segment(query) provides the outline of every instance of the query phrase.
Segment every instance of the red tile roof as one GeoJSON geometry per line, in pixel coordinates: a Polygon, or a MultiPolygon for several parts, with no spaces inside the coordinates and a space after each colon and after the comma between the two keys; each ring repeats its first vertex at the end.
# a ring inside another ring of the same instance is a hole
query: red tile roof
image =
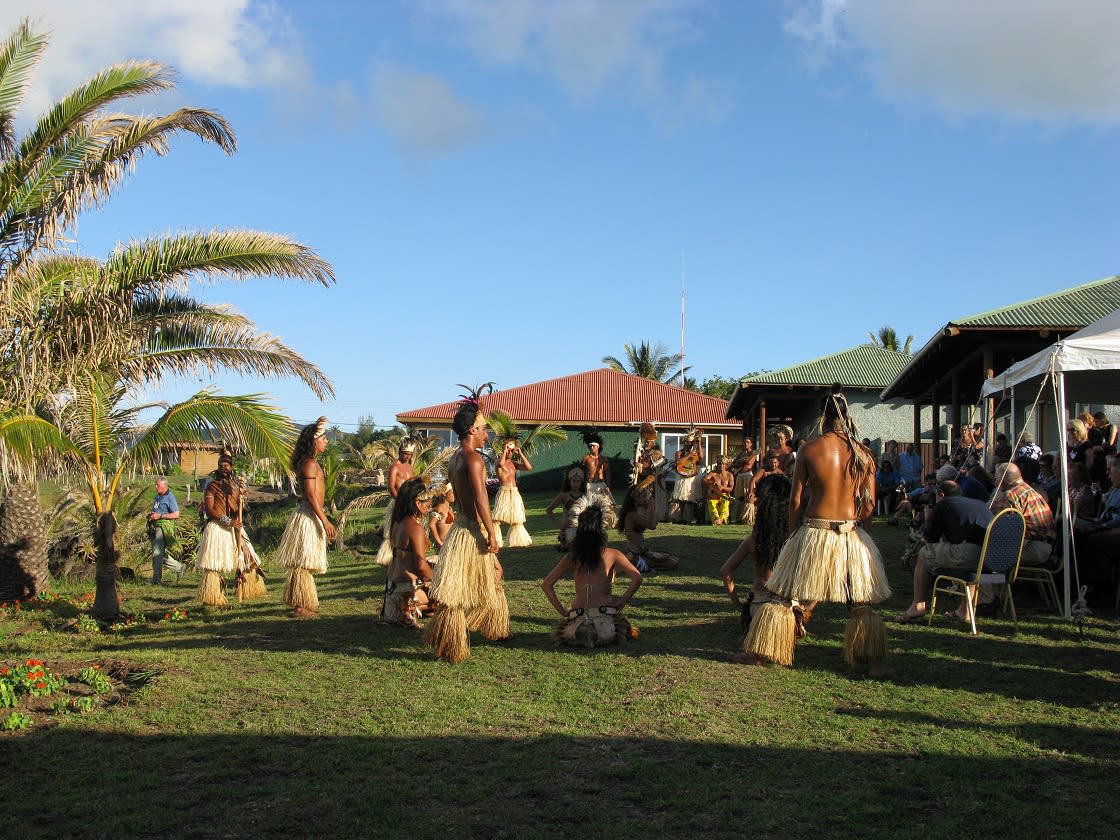
{"type": "MultiPolygon", "coordinates": [[[[646,421],[668,425],[739,428],[741,424],[725,420],[728,401],[606,368],[594,370],[494,392],[483,400],[484,410],[500,409],[518,423],[551,423],[557,425],[589,424],[603,427],[629,425],[646,421]]],[[[424,420],[450,421],[458,409],[459,399],[398,414],[397,423],[412,424],[424,420]]]]}

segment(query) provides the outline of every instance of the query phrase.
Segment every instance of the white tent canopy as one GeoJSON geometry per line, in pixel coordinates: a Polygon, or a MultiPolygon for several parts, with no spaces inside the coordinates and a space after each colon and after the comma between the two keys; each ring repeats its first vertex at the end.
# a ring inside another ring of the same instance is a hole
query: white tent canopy
{"type": "MultiPolygon", "coordinates": [[[[1062,373],[1067,394],[1076,402],[1120,404],[1120,309],[1026,359],[1016,363],[1002,373],[986,381],[982,388],[982,395],[986,397],[1019,386],[1041,387],[1041,377],[1052,373],[1062,373]]],[[[1030,387],[1022,387],[1020,394],[1026,393],[1030,387]]]]}
{"type": "MultiPolygon", "coordinates": [[[[1030,357],[1015,364],[1002,373],[986,381],[982,388],[982,396],[987,397],[1003,392],[1014,394],[1018,387],[1020,395],[1041,393],[1048,377],[1053,393],[1060,452],[1066,452],[1066,420],[1070,415],[1067,400],[1083,403],[1120,404],[1120,309],[1030,357]]],[[[1062,504],[1062,538],[1066,558],[1072,560],[1072,531],[1067,504],[1062,504]]],[[[1064,614],[1070,617],[1070,573],[1072,562],[1066,562],[1064,614]]],[[[1068,466],[1066,457],[1061,459],[1062,498],[1068,498],[1068,466]]]]}

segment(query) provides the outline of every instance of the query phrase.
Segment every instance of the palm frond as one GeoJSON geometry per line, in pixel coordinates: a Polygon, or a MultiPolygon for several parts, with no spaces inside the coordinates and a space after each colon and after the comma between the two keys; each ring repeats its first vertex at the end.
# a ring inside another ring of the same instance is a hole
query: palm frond
{"type": "Polygon", "coordinates": [[[58,426],[47,419],[34,414],[20,413],[0,417],[0,438],[7,453],[14,457],[26,466],[34,466],[49,458],[54,457],[66,460],[83,461],[85,456],[80,447],[68,438],[58,426]]]}
{"type": "Polygon", "coordinates": [[[541,424],[531,429],[521,441],[520,445],[522,450],[529,456],[539,449],[547,448],[560,443],[566,442],[568,438],[567,432],[559,427],[552,424],[541,424]]]}
{"type": "Polygon", "coordinates": [[[45,35],[32,32],[29,20],[25,19],[15,29],[0,48],[0,158],[8,158],[15,150],[14,128],[16,111],[23,100],[31,78],[31,74],[40,59],[48,41],[45,35]]]}
{"type": "Polygon", "coordinates": [[[280,235],[256,231],[222,231],[214,230],[136,241],[117,249],[105,262],[105,273],[114,278],[118,287],[139,290],[154,286],[166,286],[191,280],[204,281],[218,278],[238,280],[261,276],[299,279],[329,285],[334,282],[333,268],[310,248],[280,235]]]}
{"type": "Polygon", "coordinates": [[[269,458],[278,463],[288,463],[296,432],[290,420],[264,401],[263,395],[227,396],[206,389],[175,405],[138,437],[129,455],[129,460],[141,464],[153,462],[162,449],[176,442],[218,440],[224,441],[237,451],[261,458],[269,458]]]}
{"type": "Polygon", "coordinates": [[[357,497],[349,501],[344,508],[345,511],[367,509],[376,507],[385,502],[390,496],[388,490],[381,490],[362,496],[357,497]]]}

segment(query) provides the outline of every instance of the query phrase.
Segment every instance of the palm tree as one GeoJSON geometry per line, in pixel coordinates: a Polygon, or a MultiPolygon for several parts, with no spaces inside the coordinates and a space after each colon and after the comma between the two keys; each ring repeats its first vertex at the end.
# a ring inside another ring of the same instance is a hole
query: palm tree
{"type": "Polygon", "coordinates": [[[120,613],[117,590],[118,560],[114,536],[118,526],[114,513],[120,497],[119,487],[122,477],[131,466],[155,463],[162,449],[174,442],[205,439],[220,440],[243,452],[284,462],[289,456],[295,432],[289,420],[263,401],[261,395],[223,396],[206,389],[178,404],[169,407],[155,423],[138,432],[137,414],[149,406],[124,406],[127,389],[122,383],[91,374],[82,389],[75,389],[64,402],[58,402],[35,413],[10,414],[0,420],[0,438],[9,454],[32,467],[50,456],[75,467],[82,476],[97,517],[96,536],[97,559],[94,613],[106,620],[120,613]]]}
{"type": "Polygon", "coordinates": [[[681,354],[669,354],[666,346],[659,342],[652,346],[644,341],[637,345],[624,344],[626,363],[613,356],[603,356],[602,363],[614,370],[669,384],[688,371],[691,367],[680,368],[682,360],[681,354]]]}
{"type": "MultiPolygon", "coordinates": [[[[431,484],[446,480],[447,464],[456,447],[439,448],[440,440],[434,437],[410,438],[414,446],[412,461],[414,476],[423,478],[431,484]]],[[[407,434],[402,432],[385,437],[366,446],[363,451],[363,460],[369,469],[387,468],[398,457],[400,444],[407,438],[407,434]]],[[[386,488],[354,498],[343,508],[336,527],[336,550],[344,549],[344,533],[351,512],[375,507],[387,501],[390,495],[386,488]]]]}
{"type": "Polygon", "coordinates": [[[548,447],[567,440],[567,433],[553,424],[541,424],[534,427],[522,438],[516,424],[510,416],[501,410],[496,409],[491,411],[487,418],[490,427],[494,433],[496,441],[511,440],[515,439],[519,441],[519,446],[526,455],[531,455],[539,447],[548,447]]]}
{"type": "MultiPolygon", "coordinates": [[[[185,131],[232,154],[237,144],[229,124],[215,112],[184,107],[162,116],[134,116],[115,112],[121,100],[172,88],[172,71],[157,62],[122,62],[102,70],[54,105],[22,139],[15,136],[16,112],[48,41],[25,21],[0,46],[0,300],[5,316],[0,326],[0,422],[29,415],[57,395],[81,393],[89,376],[124,385],[157,384],[165,377],[224,368],[247,374],[300,377],[322,398],[334,392],[322,371],[228,307],[201,303],[187,294],[189,281],[259,277],[287,277],[329,285],[333,280],[332,268],[309,248],[284,237],[250,231],[190,232],[141,240],[119,247],[104,261],[60,252],[63,237],[82,212],[101,205],[145,153],[166,154],[172,137],[185,131]]],[[[39,579],[37,568],[45,568],[46,557],[28,558],[41,525],[41,509],[27,504],[27,488],[7,491],[10,503],[0,508],[0,577],[39,579]],[[18,557],[7,549],[13,542],[27,549],[18,557]]],[[[0,482],[9,481],[7,470],[0,470],[0,482]]]]}
{"type": "Polygon", "coordinates": [[[895,351],[910,354],[914,336],[908,335],[903,346],[900,347],[897,334],[894,328],[890,326],[882,326],[877,333],[868,332],[872,345],[895,351]]]}

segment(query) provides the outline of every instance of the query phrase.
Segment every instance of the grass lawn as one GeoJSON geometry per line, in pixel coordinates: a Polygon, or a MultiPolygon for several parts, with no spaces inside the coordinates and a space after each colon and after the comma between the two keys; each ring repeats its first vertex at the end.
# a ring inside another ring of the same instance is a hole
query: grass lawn
{"type": "MultiPolygon", "coordinates": [[[[1061,837],[1111,834],[1120,785],[1120,645],[1112,612],[1095,614],[1084,633],[1045,610],[1031,588],[1019,589],[1020,633],[1012,637],[1010,618],[984,619],[978,638],[953,622],[888,627],[895,678],[883,683],[856,678],[844,665],[840,648],[847,611],[842,605],[821,605],[791,669],[742,667],[727,662],[739,643],[739,624],[717,580],[718,567],[745,534],[745,528],[664,526],[650,535],[651,544],[682,556],[682,571],[649,577],[628,612],[642,638],[623,647],[597,651],[553,650],[548,633],[556,618],[538,584],[558,558],[544,494],[527,496],[534,547],[502,551],[515,638],[500,644],[474,637],[471,660],[456,667],[435,660],[413,632],[375,624],[385,572],[371,563],[375,547],[351,542],[356,554],[331,554],[331,569],[317,580],[323,612],[318,620],[293,620],[281,604],[282,577],[273,572],[265,601],[210,614],[194,608],[195,577],[157,589],[140,581],[122,585],[126,608],[155,618],[178,606],[190,618],[101,633],[52,631],[66,605],[29,614],[0,613],[0,662],[12,667],[33,656],[61,674],[95,663],[121,678],[112,702],[85,714],[35,716],[39,726],[0,736],[0,773],[9,781],[3,809],[12,837],[205,837],[290,836],[485,837],[873,837],[954,836],[975,830],[992,836],[1061,837]]],[[[905,532],[877,523],[872,530],[886,558],[895,594],[881,609],[888,618],[910,602],[910,576],[898,561],[905,532]]],[[[91,588],[58,584],[56,592],[80,594],[91,588]]]]}

